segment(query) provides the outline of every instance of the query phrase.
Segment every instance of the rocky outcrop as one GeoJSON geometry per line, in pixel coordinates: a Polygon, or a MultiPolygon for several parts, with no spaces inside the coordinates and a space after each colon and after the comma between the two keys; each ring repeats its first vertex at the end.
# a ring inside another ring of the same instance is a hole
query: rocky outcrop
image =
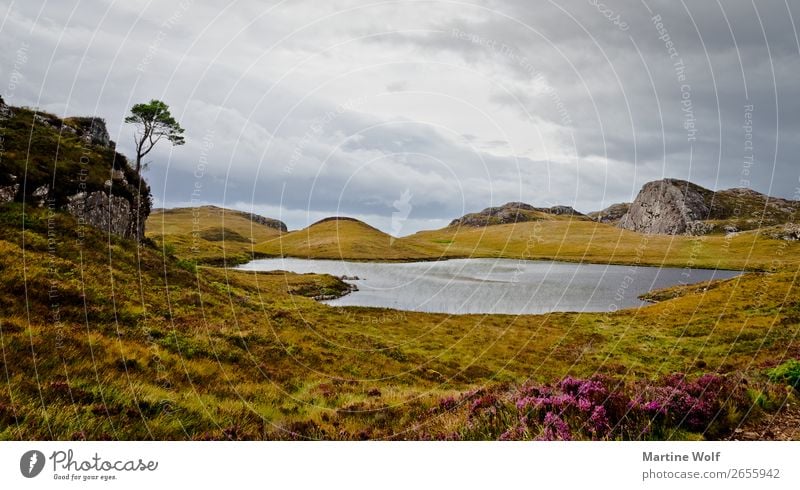
{"type": "Polygon", "coordinates": [[[619,222],[618,227],[644,233],[702,235],[710,232],[731,234],[736,232],[794,222],[800,217],[800,202],[768,196],[750,189],[738,188],[715,192],[684,180],[666,179],[645,184],[628,211],[619,222]]]}
{"type": "Polygon", "coordinates": [[[4,119],[9,117],[13,114],[12,113],[11,107],[7,105],[2,97],[0,97],[0,119],[4,119]]]}
{"type": "MultiPolygon", "coordinates": [[[[7,174],[7,184],[3,185],[0,185],[0,204],[2,203],[11,202],[15,200],[18,194],[21,185],[17,181],[17,177],[11,174],[7,174]]],[[[0,97],[0,104],[2,100],[0,97]]]]}
{"type": "Polygon", "coordinates": [[[137,219],[135,210],[132,210],[132,203],[126,198],[101,191],[96,191],[91,193],[79,193],[72,196],[66,208],[69,213],[78,218],[79,222],[87,224],[118,236],[129,238],[144,237],[144,224],[146,220],[146,216],[137,219]]]}
{"type": "Polygon", "coordinates": [[[61,119],[55,115],[24,107],[9,107],[0,98],[0,114],[4,119],[2,126],[3,145],[5,150],[4,158],[0,160],[0,202],[21,201],[28,206],[45,207],[58,211],[65,211],[76,217],[80,223],[95,227],[121,237],[139,239],[144,239],[144,225],[151,208],[150,189],[131,168],[126,158],[115,151],[115,144],[110,138],[104,120],[96,117],[76,117],[61,119]],[[18,181],[17,175],[25,174],[24,182],[18,181]]]}
{"type": "Polygon", "coordinates": [[[603,223],[616,223],[630,210],[631,203],[616,203],[600,211],[592,212],[588,214],[589,217],[596,221],[603,223]]]}
{"type": "Polygon", "coordinates": [[[0,186],[0,203],[4,203],[14,201],[19,189],[19,184],[15,184],[11,185],[5,186],[0,186]]]}
{"type": "Polygon", "coordinates": [[[258,224],[284,232],[289,231],[285,223],[279,220],[262,216],[257,214],[251,213],[247,213],[243,212],[242,215],[248,219],[258,224]]]}
{"type": "Polygon", "coordinates": [[[621,219],[618,226],[624,229],[650,234],[667,234],[671,235],[688,234],[703,234],[705,227],[703,221],[710,218],[712,191],[686,181],[675,179],[665,179],[645,184],[630,207],[628,211],[621,219]]]}
{"type": "Polygon", "coordinates": [[[64,120],[64,127],[72,129],[80,137],[86,142],[94,145],[98,145],[114,149],[116,145],[110,138],[105,122],[102,118],[88,117],[72,117],[64,120]]]}
{"type": "Polygon", "coordinates": [[[538,208],[522,202],[510,202],[500,206],[487,208],[477,213],[471,213],[450,222],[450,226],[468,226],[477,227],[540,220],[544,218],[541,214],[564,215],[579,217],[584,217],[584,215],[569,206],[555,206],[548,208],[538,208]]]}
{"type": "Polygon", "coordinates": [[[790,241],[800,241],[800,225],[791,223],[790,223],[783,226],[767,230],[765,235],[771,238],[776,239],[790,241]]]}
{"type": "Polygon", "coordinates": [[[549,208],[537,208],[542,212],[543,212],[555,215],[583,216],[586,216],[581,213],[577,211],[573,208],[569,206],[560,205],[556,205],[549,208]]]}

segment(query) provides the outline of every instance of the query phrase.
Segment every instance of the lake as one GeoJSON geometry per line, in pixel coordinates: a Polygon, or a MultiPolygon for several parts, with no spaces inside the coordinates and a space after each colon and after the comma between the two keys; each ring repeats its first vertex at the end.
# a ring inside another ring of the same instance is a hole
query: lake
{"type": "Polygon", "coordinates": [[[245,270],[270,271],[280,270],[298,273],[324,273],[346,278],[346,282],[357,285],[358,290],[335,300],[325,301],[328,305],[382,307],[403,310],[457,314],[478,313],[530,314],[560,311],[583,312],[600,312],[648,305],[637,297],[653,289],[734,277],[741,272],[723,270],[583,264],[549,261],[531,261],[507,259],[461,259],[426,262],[395,263],[358,262],[278,258],[254,260],[237,268],[245,270]]]}

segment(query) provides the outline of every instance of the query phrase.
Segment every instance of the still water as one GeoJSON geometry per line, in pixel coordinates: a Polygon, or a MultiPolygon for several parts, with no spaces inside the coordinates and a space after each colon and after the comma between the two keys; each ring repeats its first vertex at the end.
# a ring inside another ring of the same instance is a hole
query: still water
{"type": "Polygon", "coordinates": [[[643,267],[569,263],[550,261],[530,261],[507,259],[463,259],[429,262],[394,263],[358,262],[278,258],[256,260],[243,265],[239,269],[265,271],[281,270],[299,273],[322,273],[345,277],[346,282],[357,285],[358,290],[338,299],[326,301],[329,305],[382,307],[404,310],[458,314],[477,313],[530,314],[558,311],[596,312],[647,305],[637,297],[651,290],[672,286],[735,277],[739,271],[700,269],[643,267]]]}

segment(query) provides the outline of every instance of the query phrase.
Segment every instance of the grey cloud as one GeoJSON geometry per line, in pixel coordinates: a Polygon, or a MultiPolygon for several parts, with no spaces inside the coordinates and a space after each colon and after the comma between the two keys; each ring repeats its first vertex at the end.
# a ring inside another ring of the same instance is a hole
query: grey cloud
{"type": "Polygon", "coordinates": [[[742,177],[744,105],[752,104],[756,165],[749,180],[757,190],[791,198],[797,184],[800,51],[790,18],[800,13],[798,7],[778,0],[756,3],[764,33],[751,1],[683,2],[648,0],[646,4],[609,0],[602,2],[628,23],[625,31],[612,24],[587,0],[532,2],[506,0],[468,4],[431,3],[422,14],[417,3],[371,5],[355,2],[238,3],[227,8],[199,0],[183,12],[178,5],[143,9],[148,3],[84,1],[47,3],[38,22],[39,2],[16,2],[0,35],[0,93],[12,103],[39,106],[58,113],[103,116],[121,150],[130,154],[130,130],[121,123],[129,104],[155,97],[166,99],[187,129],[189,144],[178,149],[159,148],[147,173],[159,203],[187,203],[197,182],[202,183],[201,201],[281,212],[298,228],[309,219],[336,212],[363,217],[377,224],[388,223],[395,202],[407,188],[413,192],[410,227],[442,223],[462,213],[511,200],[523,200],[538,204],[567,204],[586,211],[631,198],[645,181],[666,176],[688,178],[708,187],[737,187],[742,177]],[[449,127],[424,116],[426,108],[387,104],[378,94],[397,96],[430,82],[430,75],[455,76],[464,67],[462,79],[446,79],[438,90],[475,103],[502,122],[510,136],[482,133],[481,121],[457,121],[449,127]],[[681,82],[650,17],[659,13],[686,66],[686,82],[681,82]],[[681,103],[681,83],[688,83],[698,136],[689,145],[681,103]],[[564,150],[549,160],[524,153],[545,143],[564,150]],[[9,93],[8,86],[22,46],[28,61],[17,68],[22,81],[9,93]],[[424,63],[442,63],[454,68],[439,72],[420,69],[424,63]],[[166,29],[164,22],[177,14],[178,18],[166,29]]]}

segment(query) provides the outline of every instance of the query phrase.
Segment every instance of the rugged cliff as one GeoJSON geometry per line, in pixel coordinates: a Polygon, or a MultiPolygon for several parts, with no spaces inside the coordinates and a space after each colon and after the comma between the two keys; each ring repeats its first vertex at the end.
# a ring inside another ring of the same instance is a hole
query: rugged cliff
{"type": "Polygon", "coordinates": [[[59,118],[53,115],[22,107],[8,106],[0,99],[0,202],[20,201],[29,206],[46,207],[56,210],[65,210],[77,218],[80,224],[87,224],[126,238],[144,238],[144,225],[151,208],[150,188],[131,168],[126,158],[115,151],[115,144],[109,137],[104,120],[90,117],[59,118]]]}
{"type": "Polygon", "coordinates": [[[283,232],[287,232],[288,229],[285,223],[279,220],[272,218],[265,217],[254,213],[240,212],[242,216],[258,224],[283,232]]]}
{"type": "Polygon", "coordinates": [[[467,214],[460,218],[453,220],[449,226],[471,226],[476,227],[530,221],[535,221],[544,219],[549,215],[563,215],[577,217],[585,217],[585,216],[569,206],[555,206],[548,208],[538,208],[522,202],[510,202],[500,206],[487,208],[479,212],[467,214]]]}
{"type": "Polygon", "coordinates": [[[789,223],[795,220],[800,209],[800,202],[767,196],[752,190],[739,188],[715,192],[687,181],[675,179],[665,179],[645,184],[625,215],[619,220],[618,227],[644,233],[678,235],[676,234],[699,235],[716,232],[724,232],[728,233],[789,223]]]}

